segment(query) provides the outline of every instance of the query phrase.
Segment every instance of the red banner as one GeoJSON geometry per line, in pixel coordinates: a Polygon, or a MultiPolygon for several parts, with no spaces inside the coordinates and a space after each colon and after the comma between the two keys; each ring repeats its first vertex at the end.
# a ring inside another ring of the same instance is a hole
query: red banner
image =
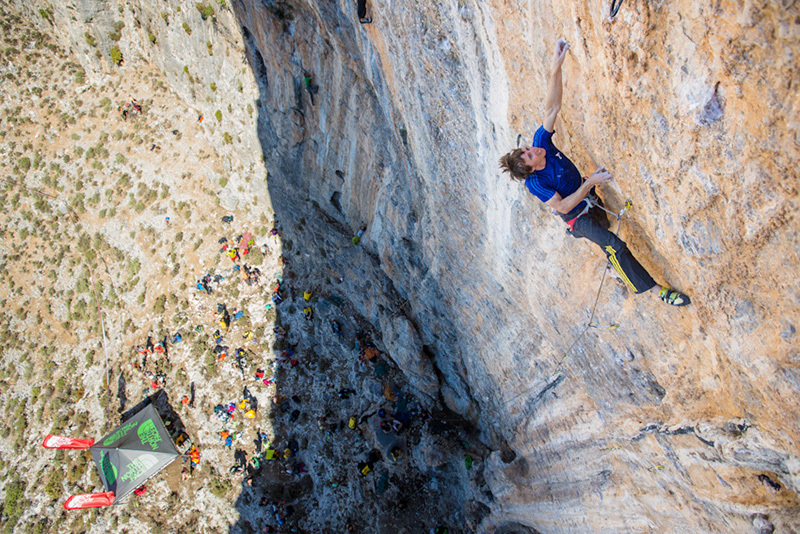
{"type": "Polygon", "coordinates": [[[89,449],[94,443],[94,439],[79,439],[55,435],[47,435],[42,445],[46,448],[55,449],[89,449]]]}
{"type": "Polygon", "coordinates": [[[69,497],[64,504],[64,508],[69,510],[104,507],[112,505],[114,503],[115,497],[114,492],[108,492],[104,493],[100,493],[82,494],[69,497]]]}

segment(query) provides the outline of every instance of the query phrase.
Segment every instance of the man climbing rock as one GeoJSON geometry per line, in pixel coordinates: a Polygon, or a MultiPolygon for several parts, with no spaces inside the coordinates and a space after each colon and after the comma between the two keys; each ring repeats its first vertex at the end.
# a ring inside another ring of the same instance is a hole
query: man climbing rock
{"type": "Polygon", "coordinates": [[[360,24],[367,24],[372,22],[372,19],[367,17],[366,8],[366,0],[358,0],[357,5],[357,13],[359,20],[360,24]]]}
{"type": "Polygon", "coordinates": [[[586,238],[600,246],[627,286],[636,294],[650,290],[666,303],[676,306],[690,305],[689,297],[667,287],[658,285],[634,257],[624,242],[607,229],[607,221],[603,213],[591,206],[587,198],[593,191],[595,186],[613,180],[613,176],[602,167],[587,178],[583,179],[576,167],[552,142],[555,121],[562,104],[562,74],[561,67],[570,46],[560,38],[556,44],[550,72],[549,86],[545,104],[545,116],[543,124],[534,133],[532,146],[525,149],[515,149],[500,158],[500,168],[514,179],[525,183],[529,191],[548,206],[556,210],[567,224],[571,235],[586,238]]]}
{"type": "Polygon", "coordinates": [[[314,95],[318,93],[319,86],[313,83],[311,74],[305,71],[304,75],[303,80],[306,91],[309,93],[310,99],[312,106],[314,105],[314,95]]]}

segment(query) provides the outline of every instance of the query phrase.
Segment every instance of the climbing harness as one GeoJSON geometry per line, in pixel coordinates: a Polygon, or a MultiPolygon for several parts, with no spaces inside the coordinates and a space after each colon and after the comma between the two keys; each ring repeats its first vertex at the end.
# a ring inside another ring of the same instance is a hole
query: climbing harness
{"type": "Polygon", "coordinates": [[[610,11],[610,19],[614,19],[618,13],[623,1],[624,0],[611,0],[610,11]]]}
{"type": "MultiPolygon", "coordinates": [[[[588,213],[590,209],[596,207],[615,217],[616,217],[619,222],[625,213],[632,205],[632,200],[627,198],[623,209],[618,213],[609,210],[599,203],[598,198],[591,196],[587,196],[584,200],[585,204],[586,204],[583,210],[574,218],[566,222],[572,232],[574,229],[574,224],[579,218],[588,213]]],[[[618,233],[619,225],[616,233],[618,233]]]]}

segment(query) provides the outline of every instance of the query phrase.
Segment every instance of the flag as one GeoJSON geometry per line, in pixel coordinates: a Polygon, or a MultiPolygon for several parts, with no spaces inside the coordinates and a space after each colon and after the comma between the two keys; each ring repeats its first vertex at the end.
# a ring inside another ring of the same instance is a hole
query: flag
{"type": "Polygon", "coordinates": [[[94,439],[79,439],[55,435],[47,435],[42,445],[46,448],[55,449],[89,449],[94,443],[94,439]]]}
{"type": "Polygon", "coordinates": [[[64,508],[69,510],[104,507],[112,505],[114,503],[115,497],[114,492],[107,492],[103,493],[95,493],[75,495],[68,498],[64,504],[64,508]]]}

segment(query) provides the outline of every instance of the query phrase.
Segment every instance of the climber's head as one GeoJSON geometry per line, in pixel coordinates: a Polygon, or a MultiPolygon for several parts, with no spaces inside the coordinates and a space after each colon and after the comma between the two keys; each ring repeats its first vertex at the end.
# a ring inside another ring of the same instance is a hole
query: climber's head
{"type": "Polygon", "coordinates": [[[533,171],[543,169],[545,165],[545,149],[537,147],[529,147],[524,149],[520,148],[511,151],[500,158],[500,166],[502,170],[509,173],[513,179],[524,181],[533,171]]]}

